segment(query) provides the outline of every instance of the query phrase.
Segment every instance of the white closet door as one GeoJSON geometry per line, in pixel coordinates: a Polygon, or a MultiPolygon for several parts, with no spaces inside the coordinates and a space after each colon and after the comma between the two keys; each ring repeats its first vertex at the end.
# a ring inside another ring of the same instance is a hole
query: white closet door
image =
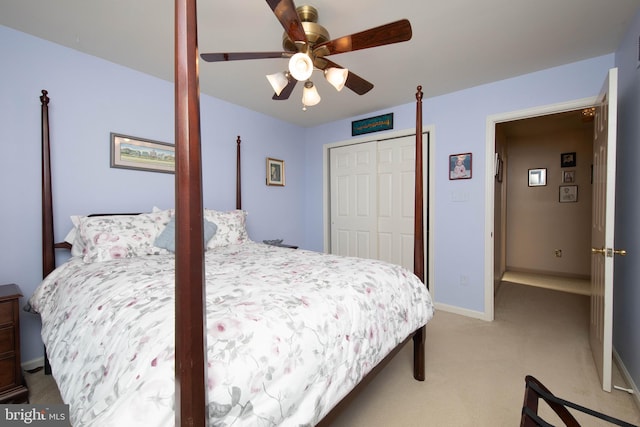
{"type": "Polygon", "coordinates": [[[378,258],[413,270],[414,222],[415,152],[415,136],[406,137],[378,142],[378,209],[377,213],[378,237],[378,258]]]}
{"type": "Polygon", "coordinates": [[[330,149],[331,252],[335,254],[385,260],[413,270],[413,249],[415,142],[414,135],[390,140],[342,146],[330,149]]]}
{"type": "Polygon", "coordinates": [[[377,178],[376,142],[332,148],[330,152],[331,209],[331,253],[347,256],[355,256],[365,258],[377,258],[376,210],[377,178]]]}

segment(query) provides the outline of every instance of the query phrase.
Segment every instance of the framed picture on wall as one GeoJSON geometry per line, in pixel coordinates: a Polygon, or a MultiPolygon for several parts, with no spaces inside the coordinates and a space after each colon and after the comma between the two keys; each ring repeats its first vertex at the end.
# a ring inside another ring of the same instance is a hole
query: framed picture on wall
{"type": "Polygon", "coordinates": [[[562,153],[561,156],[561,166],[562,168],[569,167],[575,167],[576,165],[576,152],[568,152],[566,153],[562,153]]]}
{"type": "Polygon", "coordinates": [[[113,168],[133,169],[137,170],[170,173],[175,173],[175,147],[173,144],[114,133],[110,133],[111,144],[110,165],[113,168]]]}
{"type": "Polygon", "coordinates": [[[565,185],[559,187],[559,203],[566,203],[577,202],[578,192],[578,185],[565,185]]]}
{"type": "Polygon", "coordinates": [[[266,184],[269,186],[285,186],[285,177],[284,160],[282,160],[271,158],[266,158],[266,184]]]}
{"type": "Polygon", "coordinates": [[[455,154],[449,156],[449,180],[470,179],[472,176],[472,153],[464,153],[462,154],[455,154]]]}
{"type": "Polygon", "coordinates": [[[546,182],[547,168],[539,168],[535,169],[528,169],[528,187],[542,186],[546,186],[546,182]]]}
{"type": "Polygon", "coordinates": [[[562,171],[562,182],[565,183],[574,183],[575,181],[575,171],[573,170],[569,170],[571,171],[562,171]]]}
{"type": "Polygon", "coordinates": [[[496,166],[496,171],[495,175],[497,182],[501,183],[503,180],[503,170],[504,166],[502,158],[501,159],[499,155],[495,155],[497,156],[496,166]]]}

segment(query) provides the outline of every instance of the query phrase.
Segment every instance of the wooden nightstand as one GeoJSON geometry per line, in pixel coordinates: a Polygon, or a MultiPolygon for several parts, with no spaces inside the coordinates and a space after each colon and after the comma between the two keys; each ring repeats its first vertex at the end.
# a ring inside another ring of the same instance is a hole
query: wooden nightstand
{"type": "Polygon", "coordinates": [[[8,284],[6,285],[0,285],[0,404],[28,402],[28,390],[25,384],[21,368],[20,345],[19,314],[19,299],[22,295],[20,290],[16,284],[8,284]]]}

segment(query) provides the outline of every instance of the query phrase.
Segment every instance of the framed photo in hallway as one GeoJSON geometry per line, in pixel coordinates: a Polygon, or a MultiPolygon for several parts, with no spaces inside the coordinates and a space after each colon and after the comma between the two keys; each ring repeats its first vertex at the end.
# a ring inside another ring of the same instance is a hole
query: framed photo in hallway
{"type": "Polygon", "coordinates": [[[577,202],[578,192],[578,185],[564,185],[559,187],[559,203],[566,203],[577,202]]]}
{"type": "Polygon", "coordinates": [[[562,153],[561,156],[561,166],[562,168],[569,167],[575,167],[576,165],[576,152],[568,152],[566,153],[562,153]]]}
{"type": "Polygon", "coordinates": [[[571,171],[563,171],[562,174],[562,182],[565,183],[574,183],[575,181],[575,171],[573,170],[569,170],[571,171]]]}
{"type": "Polygon", "coordinates": [[[528,187],[542,186],[546,186],[546,182],[547,168],[539,168],[535,169],[528,169],[528,187]]]}

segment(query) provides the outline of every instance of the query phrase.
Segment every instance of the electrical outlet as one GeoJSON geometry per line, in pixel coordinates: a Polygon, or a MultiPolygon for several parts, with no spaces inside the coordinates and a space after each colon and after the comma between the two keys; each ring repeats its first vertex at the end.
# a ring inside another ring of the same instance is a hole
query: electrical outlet
{"type": "Polygon", "coordinates": [[[562,250],[560,249],[555,249],[555,256],[559,258],[562,257],[562,250]]]}

